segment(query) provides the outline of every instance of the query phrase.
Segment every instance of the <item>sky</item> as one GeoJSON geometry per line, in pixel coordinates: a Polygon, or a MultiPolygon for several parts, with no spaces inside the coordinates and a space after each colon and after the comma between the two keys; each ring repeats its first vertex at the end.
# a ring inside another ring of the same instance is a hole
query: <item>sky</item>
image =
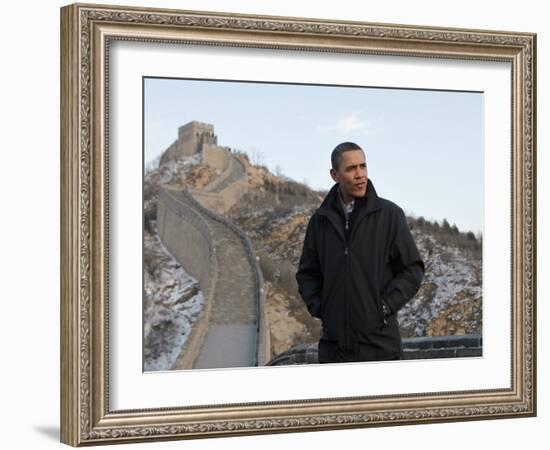
{"type": "Polygon", "coordinates": [[[365,151],[369,176],[379,196],[389,199],[403,208],[407,214],[440,222],[445,219],[463,231],[483,232],[483,93],[467,92],[339,86],[303,85],[248,82],[177,79],[144,78],[144,156],[146,164],[159,156],[176,140],[179,127],[193,120],[212,124],[220,145],[247,152],[253,159],[275,171],[318,190],[328,190],[334,183],[329,175],[331,150],[338,144],[345,141],[355,142],[365,151]]]}

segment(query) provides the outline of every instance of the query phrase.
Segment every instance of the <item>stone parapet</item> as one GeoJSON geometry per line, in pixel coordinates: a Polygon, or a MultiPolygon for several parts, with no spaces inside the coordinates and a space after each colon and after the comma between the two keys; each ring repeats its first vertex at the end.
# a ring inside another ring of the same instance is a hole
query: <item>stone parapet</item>
{"type": "Polygon", "coordinates": [[[440,336],[436,337],[422,337],[403,339],[403,359],[420,359],[443,358],[468,357],[482,356],[482,337],[477,334],[469,334],[465,335],[440,336]]]}
{"type": "MultiPolygon", "coordinates": [[[[231,157],[229,153],[225,150],[221,152],[226,156],[224,162],[224,166],[220,175],[216,177],[213,181],[206,185],[202,190],[205,192],[219,192],[224,189],[225,185],[231,184],[233,178],[235,178],[234,173],[236,169],[236,163],[235,158],[231,157]],[[226,182],[229,180],[229,183],[226,182]]],[[[203,162],[207,165],[211,165],[204,158],[204,152],[203,154],[203,162]]]]}
{"type": "MultiPolygon", "coordinates": [[[[429,337],[407,338],[403,339],[403,354],[401,360],[444,358],[469,357],[478,357],[482,356],[482,339],[480,335],[474,334],[437,337],[429,337]]],[[[318,364],[318,344],[316,343],[298,345],[274,357],[267,365],[318,364]]]]}
{"type": "Polygon", "coordinates": [[[221,171],[222,175],[216,178],[216,181],[223,176],[223,172],[227,171],[231,160],[232,159],[228,151],[223,147],[218,146],[213,144],[204,144],[202,147],[202,156],[203,164],[207,165],[221,171]]]}
{"type": "Polygon", "coordinates": [[[162,187],[159,191],[159,199],[157,211],[157,224],[159,236],[167,249],[188,272],[199,281],[203,292],[211,286],[210,276],[212,272],[212,265],[215,260],[215,249],[207,222],[192,209],[181,204],[174,194],[162,187]]]}
{"type": "Polygon", "coordinates": [[[172,369],[190,369],[198,355],[207,332],[210,319],[212,300],[215,292],[218,272],[217,265],[216,250],[208,224],[205,220],[190,207],[177,198],[173,192],[160,188],[157,209],[157,221],[159,235],[164,245],[189,274],[195,277],[198,281],[205,300],[203,308],[192,328],[190,335],[186,340],[172,369]]]}
{"type": "Polygon", "coordinates": [[[201,205],[220,214],[227,212],[230,208],[236,204],[239,200],[248,190],[248,179],[246,170],[240,161],[224,150],[229,157],[229,161],[225,171],[211,183],[203,189],[193,189],[189,192],[198,200],[201,205]]]}

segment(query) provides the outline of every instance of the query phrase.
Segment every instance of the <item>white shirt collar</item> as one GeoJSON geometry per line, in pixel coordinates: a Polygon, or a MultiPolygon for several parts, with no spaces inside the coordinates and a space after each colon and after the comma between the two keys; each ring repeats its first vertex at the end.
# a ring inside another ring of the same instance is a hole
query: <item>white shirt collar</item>
{"type": "Polygon", "coordinates": [[[342,204],[343,208],[346,213],[346,214],[350,214],[353,210],[354,209],[355,199],[353,199],[348,203],[346,204],[344,201],[340,188],[338,186],[338,191],[340,200],[342,204]]]}

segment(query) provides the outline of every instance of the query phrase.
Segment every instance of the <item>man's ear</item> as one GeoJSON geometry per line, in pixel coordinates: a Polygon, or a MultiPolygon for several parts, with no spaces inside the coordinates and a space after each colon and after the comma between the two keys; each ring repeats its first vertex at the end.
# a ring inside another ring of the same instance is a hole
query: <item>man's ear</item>
{"type": "Polygon", "coordinates": [[[339,182],[337,173],[335,169],[331,168],[330,170],[330,174],[332,178],[335,182],[339,182]]]}

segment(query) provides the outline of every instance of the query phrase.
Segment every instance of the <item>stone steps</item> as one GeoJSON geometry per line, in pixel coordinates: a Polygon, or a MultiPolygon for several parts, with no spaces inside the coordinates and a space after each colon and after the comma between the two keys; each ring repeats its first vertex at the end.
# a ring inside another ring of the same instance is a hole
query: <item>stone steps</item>
{"type": "Polygon", "coordinates": [[[254,269],[249,262],[245,248],[239,236],[225,225],[210,219],[210,224],[217,250],[218,262],[218,279],[215,294],[215,299],[210,320],[214,323],[256,323],[256,309],[254,269]]]}

